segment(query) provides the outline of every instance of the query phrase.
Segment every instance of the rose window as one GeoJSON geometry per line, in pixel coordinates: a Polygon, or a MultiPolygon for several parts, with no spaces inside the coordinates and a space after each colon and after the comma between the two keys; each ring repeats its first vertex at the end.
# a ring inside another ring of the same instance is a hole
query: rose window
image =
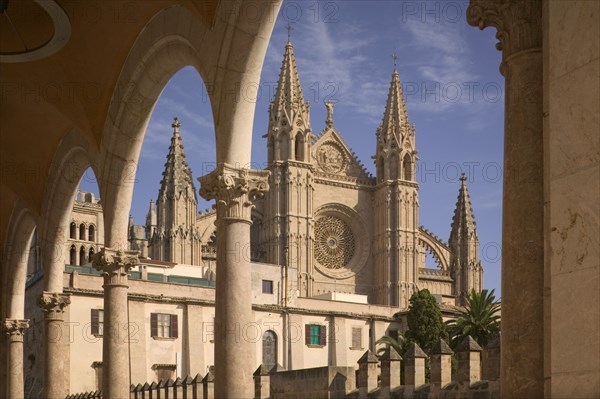
{"type": "Polygon", "coordinates": [[[331,269],[339,269],[347,265],[353,257],[355,252],[355,241],[354,236],[350,228],[344,221],[332,216],[323,216],[316,221],[315,226],[315,258],[321,265],[331,269]]]}

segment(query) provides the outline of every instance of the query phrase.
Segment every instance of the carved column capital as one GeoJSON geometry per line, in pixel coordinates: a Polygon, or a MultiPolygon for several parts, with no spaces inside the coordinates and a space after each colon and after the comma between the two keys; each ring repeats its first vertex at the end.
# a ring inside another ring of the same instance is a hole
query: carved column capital
{"type": "Polygon", "coordinates": [[[92,264],[94,268],[102,273],[106,285],[126,285],[128,272],[130,269],[138,264],[138,251],[125,250],[119,249],[113,249],[104,247],[92,257],[92,264]]]}
{"type": "Polygon", "coordinates": [[[225,163],[220,163],[213,172],[198,179],[201,185],[200,194],[206,200],[216,199],[217,219],[222,220],[226,219],[251,223],[251,209],[254,207],[253,202],[256,198],[262,197],[269,189],[268,181],[269,171],[257,170],[252,170],[245,168],[239,169],[225,163]]]}
{"type": "Polygon", "coordinates": [[[5,319],[2,323],[2,328],[9,337],[9,341],[16,341],[23,342],[23,337],[25,330],[29,328],[29,320],[25,319],[5,319]]]}
{"type": "Polygon", "coordinates": [[[60,314],[64,313],[64,308],[68,306],[71,302],[70,298],[70,294],[61,293],[57,293],[44,291],[40,297],[38,301],[38,305],[46,315],[46,319],[51,319],[60,318],[60,314]]]}
{"type": "Polygon", "coordinates": [[[477,26],[481,29],[491,26],[497,29],[496,38],[500,41],[496,45],[496,49],[503,51],[503,62],[513,55],[522,51],[541,48],[542,44],[542,0],[470,0],[470,4],[467,10],[467,22],[473,26],[477,26]]]}

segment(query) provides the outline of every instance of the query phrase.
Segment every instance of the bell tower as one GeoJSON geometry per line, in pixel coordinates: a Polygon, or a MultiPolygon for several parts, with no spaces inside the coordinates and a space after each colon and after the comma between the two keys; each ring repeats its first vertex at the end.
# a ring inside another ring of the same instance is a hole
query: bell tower
{"type": "MultiPolygon", "coordinates": [[[[263,218],[259,241],[267,262],[284,265],[296,269],[300,277],[308,280],[308,265],[312,256],[312,229],[313,175],[310,160],[312,138],[310,122],[310,104],[304,100],[293,48],[288,32],[288,41],[286,45],[277,87],[273,100],[270,104],[268,133],[266,135],[268,142],[268,168],[271,172],[269,184],[271,188],[262,201],[263,218]]],[[[301,295],[311,295],[310,284],[305,282],[301,295]]]]}
{"type": "Polygon", "coordinates": [[[416,149],[414,125],[410,126],[396,62],[397,56],[393,54],[394,66],[384,114],[382,122],[376,133],[377,142],[375,159],[377,184],[374,195],[374,227],[375,287],[374,298],[377,303],[402,308],[407,307],[411,295],[417,289],[418,273],[418,185],[415,178],[416,149]]]}

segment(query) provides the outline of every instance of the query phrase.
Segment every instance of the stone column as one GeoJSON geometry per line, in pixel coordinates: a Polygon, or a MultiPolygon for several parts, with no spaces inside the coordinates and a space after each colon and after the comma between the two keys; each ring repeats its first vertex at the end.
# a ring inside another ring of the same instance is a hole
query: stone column
{"type": "Polygon", "coordinates": [[[45,397],[49,399],[63,399],[66,393],[65,380],[65,360],[66,346],[68,342],[68,337],[65,337],[63,326],[64,322],[63,315],[65,307],[71,303],[69,294],[50,292],[44,291],[41,296],[38,303],[45,314],[45,360],[44,375],[45,397]]]}
{"type": "Polygon", "coordinates": [[[214,171],[198,179],[201,185],[200,195],[207,200],[215,199],[217,214],[217,265],[215,319],[215,397],[248,398],[254,395],[253,383],[254,359],[252,343],[244,337],[245,328],[253,321],[252,314],[250,236],[252,200],[268,191],[268,171],[252,171],[248,169],[239,169],[225,163],[220,163],[214,171]]]}
{"type": "Polygon", "coordinates": [[[92,264],[94,268],[102,272],[104,279],[104,318],[102,387],[103,397],[112,398],[128,398],[130,393],[129,346],[128,297],[127,298],[128,282],[127,271],[138,263],[137,251],[127,251],[103,248],[94,255],[92,264]]]}
{"type": "Polygon", "coordinates": [[[8,347],[7,385],[6,397],[10,398],[19,399],[24,398],[23,358],[23,336],[25,331],[29,326],[29,320],[8,319],[3,322],[3,329],[8,337],[7,341],[8,347]]]}
{"type": "Polygon", "coordinates": [[[500,41],[496,47],[502,51],[501,73],[505,76],[505,123],[502,243],[502,328],[503,332],[501,381],[503,398],[538,398],[544,396],[544,248],[543,117],[542,0],[516,0],[497,1],[487,0],[471,0],[467,13],[468,23],[481,29],[493,25],[497,30],[496,36],[500,41]]]}

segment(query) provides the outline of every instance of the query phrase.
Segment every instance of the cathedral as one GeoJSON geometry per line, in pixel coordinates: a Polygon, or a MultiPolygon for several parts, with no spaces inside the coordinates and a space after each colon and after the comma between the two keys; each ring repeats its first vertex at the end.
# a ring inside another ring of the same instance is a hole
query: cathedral
{"type": "MultiPolygon", "coordinates": [[[[285,266],[286,272],[296,275],[287,290],[300,297],[323,297],[337,292],[368,297],[368,303],[405,309],[412,294],[419,289],[428,288],[441,304],[462,305],[468,292],[482,289],[482,267],[478,255],[478,240],[474,216],[466,183],[466,177],[462,176],[448,243],[444,241],[419,224],[419,186],[416,180],[416,128],[409,121],[398,71],[394,67],[382,121],[374,134],[376,175],[371,175],[346,143],[334,123],[332,102],[326,102],[327,116],[323,129],[313,134],[310,116],[310,105],[304,98],[292,42],[286,44],[276,91],[269,108],[269,127],[266,135],[268,150],[269,190],[252,211],[251,248],[243,249],[253,262],[285,266]],[[425,262],[428,252],[435,261],[438,268],[427,268],[425,262]]],[[[140,255],[149,259],[191,265],[203,265],[215,252],[216,238],[215,211],[197,212],[197,192],[184,150],[179,121],[176,117],[172,125],[173,133],[156,203],[151,199],[145,225],[134,225],[130,218],[130,248],[140,251],[140,255]]]]}

